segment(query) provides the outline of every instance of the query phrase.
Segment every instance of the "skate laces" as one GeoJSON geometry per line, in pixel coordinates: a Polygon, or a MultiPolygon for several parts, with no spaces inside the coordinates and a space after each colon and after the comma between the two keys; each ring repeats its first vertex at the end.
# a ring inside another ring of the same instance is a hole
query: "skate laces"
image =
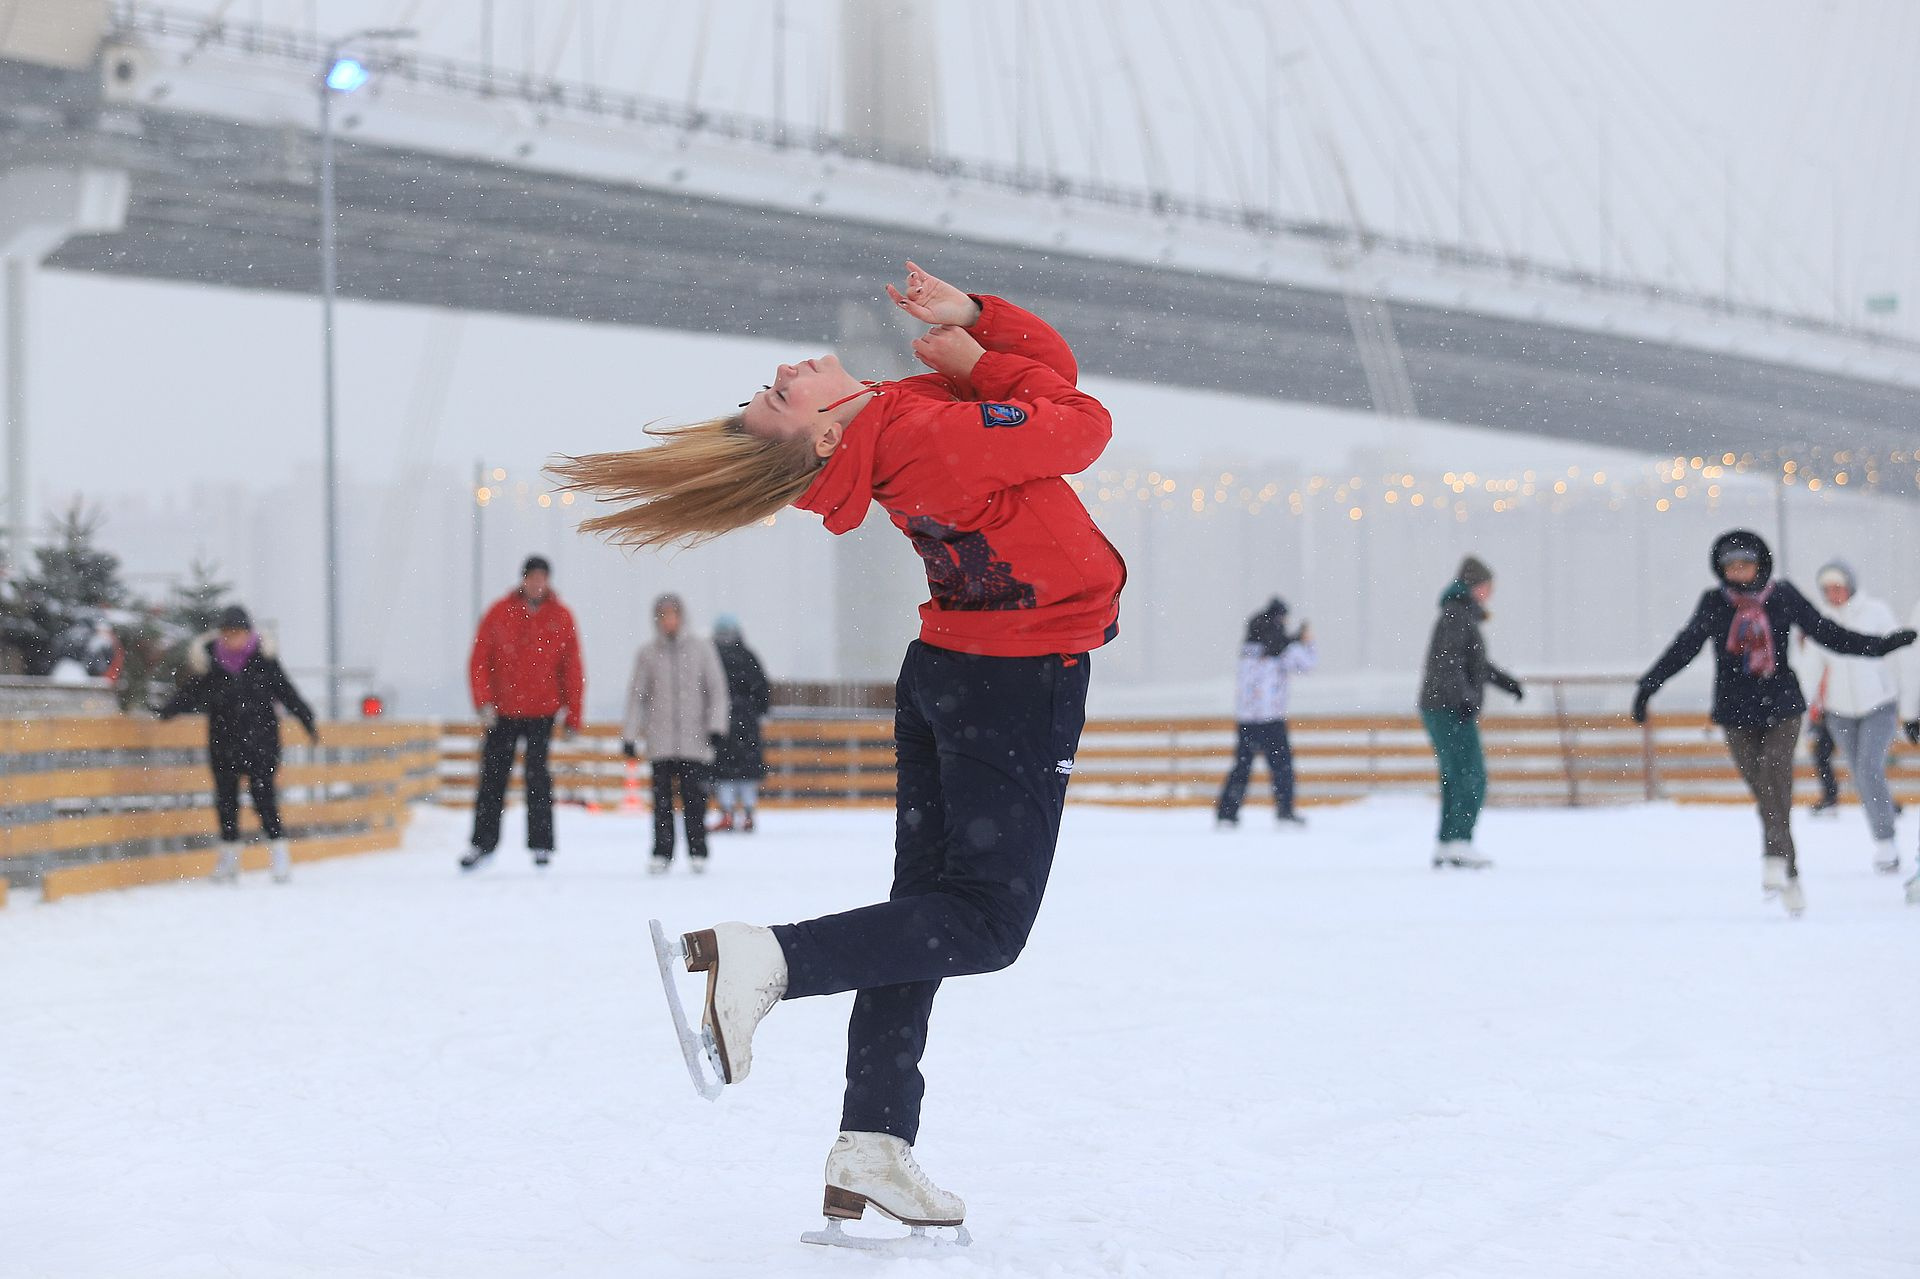
{"type": "Polygon", "coordinates": [[[910,1146],[902,1149],[901,1162],[904,1170],[917,1187],[928,1193],[929,1197],[937,1197],[945,1194],[924,1172],[916,1162],[910,1146]]]}

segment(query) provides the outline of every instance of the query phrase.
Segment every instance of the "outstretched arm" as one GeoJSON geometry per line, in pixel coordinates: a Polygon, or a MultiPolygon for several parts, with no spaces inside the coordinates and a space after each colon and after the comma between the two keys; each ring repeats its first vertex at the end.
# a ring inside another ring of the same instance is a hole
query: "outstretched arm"
{"type": "Polygon", "coordinates": [[[1787,614],[1791,622],[1799,627],[1816,643],[1836,653],[1855,656],[1886,656],[1912,643],[1914,638],[1913,631],[1897,631],[1885,636],[1865,635],[1841,626],[1820,612],[1789,583],[1781,582],[1776,590],[1786,596],[1787,614]]]}
{"type": "Polygon", "coordinates": [[[1667,649],[1639,681],[1635,705],[1637,719],[1643,715],[1646,701],[1662,686],[1696,657],[1709,638],[1709,623],[1707,617],[1707,600],[1703,598],[1692,616],[1667,649]]]}

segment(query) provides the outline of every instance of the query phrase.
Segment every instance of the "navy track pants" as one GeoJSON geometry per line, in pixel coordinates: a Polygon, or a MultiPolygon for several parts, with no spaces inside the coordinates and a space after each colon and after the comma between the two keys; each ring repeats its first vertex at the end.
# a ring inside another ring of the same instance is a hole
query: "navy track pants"
{"type": "Polygon", "coordinates": [[[1009,659],[961,654],[916,641],[909,649],[896,688],[897,801],[895,874],[888,902],[773,929],[789,964],[788,999],[858,991],[850,1021],[843,1131],[887,1132],[912,1144],[917,1134],[925,1083],[920,1071],[931,1007],[941,979],[1004,969],[1020,955],[1038,913],[1057,843],[1066,790],[1084,721],[1090,662],[1087,654],[1009,659]]]}

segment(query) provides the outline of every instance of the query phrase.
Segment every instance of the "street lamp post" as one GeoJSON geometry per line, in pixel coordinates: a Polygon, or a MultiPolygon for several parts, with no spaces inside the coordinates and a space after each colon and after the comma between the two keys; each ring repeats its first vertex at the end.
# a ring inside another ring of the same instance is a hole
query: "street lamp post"
{"type": "Polygon", "coordinates": [[[341,710],[338,513],[334,307],[337,278],[335,167],[331,100],[335,93],[349,94],[364,86],[370,77],[366,64],[343,52],[355,44],[412,38],[414,30],[393,28],[361,30],[333,42],[326,51],[318,88],[320,119],[320,236],[322,327],[323,465],[325,542],[325,590],[327,694],[327,718],[337,721],[341,710]]]}

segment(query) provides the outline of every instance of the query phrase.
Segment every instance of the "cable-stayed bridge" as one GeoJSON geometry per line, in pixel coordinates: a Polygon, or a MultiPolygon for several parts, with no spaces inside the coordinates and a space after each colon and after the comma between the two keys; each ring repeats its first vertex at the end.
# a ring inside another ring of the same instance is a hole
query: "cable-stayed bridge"
{"type": "MultiPolygon", "coordinates": [[[[953,278],[1009,293],[1045,312],[1072,336],[1087,371],[1157,383],[1348,407],[1670,454],[1734,454],[1758,467],[1844,454],[1883,491],[1914,492],[1920,440],[1920,348],[1896,339],[1748,306],[1479,252],[1364,233],[1349,225],[1279,220],[1267,212],[954,160],[897,138],[824,133],[571,83],[491,74],[476,66],[398,51],[383,54],[366,89],[337,101],[339,293],[356,298],[829,343],[871,340],[879,285],[911,254],[953,278]]],[[[39,54],[0,60],[0,254],[50,267],[246,288],[312,292],[319,284],[316,118],[327,43],[282,30],[217,22],[151,7],[82,1],[57,7],[76,30],[49,33],[39,54]]]]}

